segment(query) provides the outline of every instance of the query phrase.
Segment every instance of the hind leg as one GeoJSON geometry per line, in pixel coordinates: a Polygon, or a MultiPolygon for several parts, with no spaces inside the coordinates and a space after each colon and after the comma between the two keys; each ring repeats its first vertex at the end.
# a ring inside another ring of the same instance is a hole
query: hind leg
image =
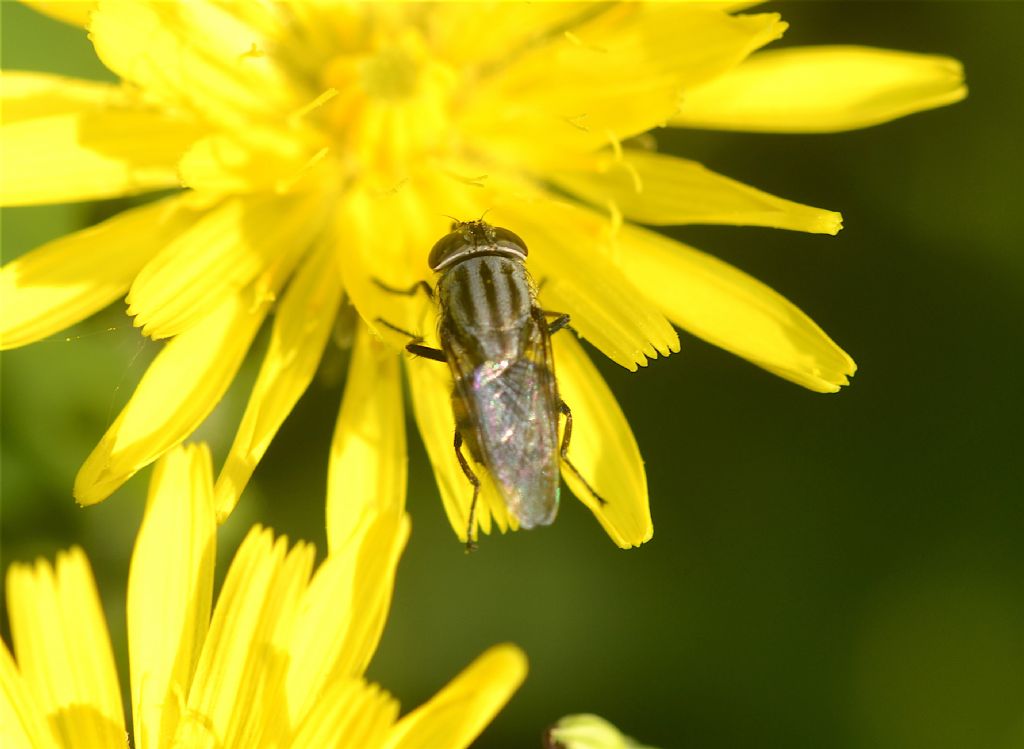
{"type": "Polygon", "coordinates": [[[564,400],[560,400],[559,405],[560,412],[565,415],[566,420],[560,452],[561,459],[569,469],[583,484],[588,492],[602,505],[606,505],[608,502],[598,494],[586,479],[582,475],[570,460],[567,454],[571,438],[572,428],[572,413],[568,406],[564,400]]]}
{"type": "Polygon", "coordinates": [[[473,495],[470,508],[467,530],[466,553],[473,552],[477,547],[473,537],[475,521],[475,515],[481,484],[480,480],[473,471],[462,452],[463,439],[457,428],[454,435],[454,449],[463,473],[473,486],[473,495]]]}

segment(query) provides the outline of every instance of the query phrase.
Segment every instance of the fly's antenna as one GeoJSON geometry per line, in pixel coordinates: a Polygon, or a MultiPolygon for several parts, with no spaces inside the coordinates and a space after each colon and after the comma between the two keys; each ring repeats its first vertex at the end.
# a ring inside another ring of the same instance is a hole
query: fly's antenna
{"type": "Polygon", "coordinates": [[[452,223],[450,226],[450,231],[454,231],[458,226],[464,223],[458,219],[448,214],[440,214],[443,216],[451,219],[452,223]]]}

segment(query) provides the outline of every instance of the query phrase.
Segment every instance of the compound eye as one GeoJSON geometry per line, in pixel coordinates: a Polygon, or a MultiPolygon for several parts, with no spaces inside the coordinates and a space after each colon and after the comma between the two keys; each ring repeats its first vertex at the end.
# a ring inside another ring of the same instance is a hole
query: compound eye
{"type": "Polygon", "coordinates": [[[510,250],[524,257],[528,256],[528,250],[525,242],[515,233],[505,228],[494,226],[493,230],[496,244],[500,247],[510,250]]]}
{"type": "Polygon", "coordinates": [[[435,271],[455,255],[462,251],[466,246],[467,242],[461,231],[455,230],[438,240],[433,247],[429,255],[428,262],[431,269],[435,271]]]}

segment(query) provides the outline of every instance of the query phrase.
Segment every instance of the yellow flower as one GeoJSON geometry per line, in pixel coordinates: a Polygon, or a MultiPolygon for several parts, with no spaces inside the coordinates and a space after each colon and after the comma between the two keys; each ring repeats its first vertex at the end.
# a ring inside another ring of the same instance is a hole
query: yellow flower
{"type": "MultiPolygon", "coordinates": [[[[729,13],[728,4],[396,3],[102,2],[95,5],[38,3],[42,9],[87,26],[98,56],[124,83],[113,85],[26,72],[5,73],[1,200],[6,206],[84,200],[179,187],[183,190],[36,249],[3,268],[1,346],[20,346],[55,333],[124,296],[135,325],[166,344],[79,473],[74,494],[83,505],[101,501],[133,474],[191,435],[222,397],[271,308],[275,311],[269,348],[217,486],[217,515],[228,515],[274,435],[314,374],[344,300],[362,317],[331,452],[328,527],[332,546],[359,522],[357,507],[339,507],[339,496],[386,497],[401,506],[407,477],[397,335],[381,328],[378,319],[427,334],[433,327],[424,298],[397,298],[372,282],[404,288],[427,276],[426,255],[453,216],[466,220],[483,215],[525,238],[546,309],[570,313],[575,330],[612,360],[632,370],[679,348],[673,323],[782,377],[819,392],[835,392],[856,369],[851,358],[791,302],[729,264],[642,226],[704,223],[765,226],[829,234],[839,231],[841,216],[763,193],[684,159],[650,150],[648,131],[664,125],[771,131],[830,131],[870,125],[963,98],[961,66],[949,58],[852,47],[811,47],[757,53],[787,28],[776,13],[729,13]]],[[[572,336],[562,333],[554,341],[559,386],[576,419],[570,458],[609,503],[601,507],[567,475],[566,479],[620,547],[636,546],[652,536],[645,474],[637,445],[618,405],[572,336]]],[[[470,490],[452,454],[451,382],[443,365],[406,360],[416,417],[454,530],[465,540],[470,490]]],[[[476,513],[481,531],[516,526],[492,488],[476,513]]]]}
{"type": "MultiPolygon", "coordinates": [[[[315,548],[303,542],[292,546],[266,529],[254,527],[238,550],[211,614],[216,532],[211,460],[204,445],[174,448],[158,463],[130,567],[127,606],[132,746],[141,749],[177,746],[190,748],[325,747],[412,749],[427,746],[464,747],[470,744],[521,683],[527,669],[524,654],[511,644],[489,649],[425,704],[400,718],[397,700],[362,677],[384,628],[397,562],[409,533],[406,514],[384,506],[364,515],[361,527],[314,571],[315,548]]],[[[79,548],[58,555],[55,568],[45,561],[11,565],[7,577],[7,596],[14,655],[0,643],[0,724],[3,747],[126,747],[123,704],[106,625],[88,562],[79,548]]]]}

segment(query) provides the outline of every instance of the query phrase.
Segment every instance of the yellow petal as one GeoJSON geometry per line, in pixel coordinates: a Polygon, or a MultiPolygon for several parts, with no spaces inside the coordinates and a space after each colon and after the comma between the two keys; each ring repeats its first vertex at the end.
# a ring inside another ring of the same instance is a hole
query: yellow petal
{"type": "Polygon", "coordinates": [[[556,184],[597,207],[603,209],[611,200],[625,218],[642,223],[658,225],[683,224],[718,224],[771,227],[818,233],[836,234],[842,226],[840,213],[811,207],[776,197],[708,170],[699,163],[664,154],[628,149],[621,160],[609,158],[600,166],[598,172],[565,172],[553,175],[556,184]]]}
{"type": "Polygon", "coordinates": [[[34,565],[12,564],[7,573],[7,600],[14,650],[19,669],[30,689],[35,703],[66,746],[101,747],[125,746],[126,740],[122,703],[106,624],[90,567],[81,549],[76,547],[57,555],[56,571],[43,559],[34,565]]]}
{"type": "Polygon", "coordinates": [[[640,452],[628,423],[613,395],[579,344],[569,335],[562,333],[553,338],[560,395],[572,411],[572,430],[568,454],[572,463],[583,477],[607,503],[600,504],[574,473],[563,464],[562,475],[570,489],[593,513],[615,543],[622,548],[635,547],[649,540],[653,535],[646,476],[640,452]]]}
{"type": "MultiPolygon", "coordinates": [[[[436,478],[446,514],[453,529],[461,541],[467,542],[469,516],[473,493],[473,486],[462,471],[454,449],[455,425],[451,402],[452,385],[450,372],[444,363],[415,358],[408,359],[406,369],[412,395],[415,418],[436,478]]],[[[475,462],[464,445],[462,451],[469,465],[482,484],[475,514],[475,528],[486,534],[490,534],[492,518],[502,534],[510,527],[518,529],[518,521],[508,511],[499,493],[485,468],[475,462]]]]}
{"type": "Polygon", "coordinates": [[[66,202],[129,195],[149,190],[178,186],[177,161],[203,130],[193,122],[148,108],[129,92],[114,86],[40,74],[10,73],[4,75],[4,113],[0,136],[0,204],[8,206],[66,202]]]}
{"type": "Polygon", "coordinates": [[[755,0],[731,2],[726,1],[718,2],[715,0],[698,0],[703,3],[715,5],[728,12],[737,12],[761,4],[763,0],[755,0]]]}
{"type": "Polygon", "coordinates": [[[34,71],[0,71],[0,99],[2,106],[0,113],[0,122],[6,125],[17,121],[60,114],[69,114],[97,108],[114,108],[124,106],[131,101],[123,88],[117,84],[81,79],[34,71]]]}
{"type": "Polygon", "coordinates": [[[212,3],[175,3],[126,1],[103,1],[90,21],[90,35],[100,60],[123,79],[134,83],[172,108],[180,108],[219,125],[251,143],[260,143],[274,151],[275,146],[289,148],[287,126],[301,124],[285,120],[303,104],[304,91],[277,63],[278,57],[268,53],[268,44],[261,34],[224,8],[212,3]]]}
{"type": "Polygon", "coordinates": [[[775,291],[723,261],[651,231],[626,225],[620,234],[623,256],[622,270],[675,323],[701,338],[734,353],[771,372],[817,392],[836,392],[856,370],[853,360],[839,347],[805,314],[775,291]]]}
{"type": "Polygon", "coordinates": [[[306,250],[315,233],[321,229],[321,197],[316,195],[284,197],[262,195],[253,197],[231,197],[212,209],[160,250],[136,277],[127,296],[128,312],[147,337],[162,338],[181,333],[198,322],[211,307],[220,304],[269,268],[286,275],[306,250]]]}
{"type": "Polygon", "coordinates": [[[368,517],[383,511],[404,510],[407,478],[407,456],[404,412],[399,358],[391,347],[378,340],[360,323],[349,368],[343,400],[339,412],[330,451],[326,508],[328,546],[332,551],[346,545],[368,517]]]}
{"type": "Polygon", "coordinates": [[[486,142],[488,153],[500,154],[503,161],[519,168],[572,162],[574,157],[665,123],[678,109],[682,90],[728,70],[755,49],[780,36],[785,27],[776,14],[730,16],[719,9],[687,3],[654,3],[592,6],[580,12],[587,19],[547,38],[546,43],[528,45],[508,53],[508,60],[485,68],[482,82],[463,105],[459,128],[471,144],[486,142]]]}
{"type": "Polygon", "coordinates": [[[567,30],[577,26],[593,16],[598,8],[585,3],[556,2],[528,3],[494,3],[486,13],[480,13],[473,3],[441,3],[426,21],[431,24],[432,46],[440,57],[458,66],[478,65],[482,60],[487,61],[501,57],[512,50],[520,50],[532,45],[556,42],[562,38],[567,30]]]}
{"type": "Polygon", "coordinates": [[[59,745],[44,714],[36,703],[28,684],[20,673],[5,643],[0,640],[0,735],[9,749],[57,749],[59,745]]]}
{"type": "Polygon", "coordinates": [[[525,654],[512,644],[494,646],[479,657],[428,702],[402,718],[393,729],[384,749],[421,749],[425,747],[445,747],[449,749],[468,747],[507,702],[526,676],[527,666],[525,654]]]}
{"type": "Polygon", "coordinates": [[[179,164],[179,174],[183,185],[198,190],[205,190],[221,194],[266,191],[282,194],[290,192],[295,184],[302,181],[336,177],[324,160],[329,152],[326,144],[313,134],[305,134],[292,138],[282,135],[264,139],[240,137],[248,132],[233,131],[218,133],[197,139],[183,155],[179,164]]]}
{"type": "Polygon", "coordinates": [[[125,211],[97,225],[54,240],[6,264],[0,271],[0,348],[12,348],[37,341],[55,333],[102,309],[126,292],[132,280],[160,244],[176,233],[191,216],[179,197],[165,200],[125,211]]]}
{"type": "MultiPolygon", "coordinates": [[[[322,55],[336,53],[336,46],[328,46],[325,50],[315,49],[312,44],[314,35],[317,41],[332,40],[334,45],[338,44],[335,24],[325,24],[323,9],[314,4],[311,8],[278,3],[234,3],[221,4],[221,9],[235,17],[237,23],[256,32],[274,43],[274,47],[290,57],[289,64],[315,64],[322,61],[322,55]],[[311,17],[317,28],[311,29],[309,21],[311,17]]],[[[331,13],[341,13],[341,9],[331,7],[331,13]]]]}
{"type": "Polygon", "coordinates": [[[88,23],[89,15],[95,8],[98,3],[85,0],[53,1],[31,0],[21,0],[27,5],[40,12],[57,20],[84,28],[88,23]]]}
{"type": "Polygon", "coordinates": [[[528,264],[535,279],[542,285],[541,302],[547,309],[570,314],[573,328],[615,362],[633,371],[659,355],[665,356],[679,350],[678,336],[659,309],[634,287],[603,250],[611,244],[611,229],[608,223],[593,213],[565,204],[548,201],[529,204],[507,203],[495,213],[495,221],[502,221],[508,216],[507,226],[514,227],[530,248],[528,264]]]}
{"type": "Polygon", "coordinates": [[[211,456],[206,445],[189,445],[171,450],[158,462],[152,476],[146,512],[134,547],[128,581],[127,620],[135,746],[141,749],[170,747],[210,618],[216,542],[216,523],[213,507],[211,456]]]}
{"type": "Polygon", "coordinates": [[[93,504],[105,498],[136,472],[182,441],[196,429],[217,404],[236,373],[267,311],[270,301],[263,293],[248,290],[223,302],[192,328],[171,340],[153,361],[127,404],[82,466],[75,481],[74,495],[81,504],[93,504]]]}
{"type": "Polygon", "coordinates": [[[921,111],[951,104],[965,98],[967,91],[960,62],[949,57],[853,46],[809,46],[767,51],[753,56],[743,64],[687,94],[681,111],[672,120],[671,125],[716,129],[767,132],[834,132],[871,126],[921,111]]]}
{"type": "Polygon", "coordinates": [[[285,695],[289,722],[294,725],[304,721],[304,715],[315,708],[323,689],[333,682],[361,676],[374,652],[383,630],[391,600],[398,561],[409,535],[408,515],[395,509],[364,519],[361,530],[336,551],[332,551],[316,573],[298,603],[298,612],[287,640],[280,643],[288,658],[289,667],[285,683],[285,695]]]}
{"type": "Polygon", "coordinates": [[[270,344],[230,451],[217,480],[216,501],[218,519],[221,523],[229,515],[277,431],[313,378],[334,322],[341,296],[341,283],[334,266],[333,247],[324,246],[315,253],[296,274],[276,311],[270,344]]]}
{"type": "Polygon", "coordinates": [[[363,749],[382,746],[388,732],[398,713],[398,703],[394,698],[374,685],[367,684],[361,678],[337,679],[327,685],[318,697],[309,714],[304,717],[294,738],[288,745],[290,749],[322,749],[327,746],[336,749],[363,749]]]}
{"type": "Polygon", "coordinates": [[[346,293],[366,323],[376,332],[398,348],[408,340],[382,324],[382,320],[416,334],[429,335],[433,326],[433,307],[423,293],[405,296],[382,290],[374,281],[379,281],[393,288],[404,289],[425,278],[430,271],[426,261],[432,244],[444,234],[450,220],[439,214],[431,215],[414,188],[379,194],[362,189],[351,192],[340,207],[337,217],[339,262],[346,293]]]}
{"type": "Polygon", "coordinates": [[[282,682],[287,666],[285,654],[274,644],[276,631],[289,629],[298,611],[298,601],[308,581],[315,550],[308,544],[299,544],[288,553],[286,539],[280,538],[275,542],[271,533],[255,527],[243,542],[228,572],[216,604],[175,741],[181,746],[232,749],[261,745],[261,737],[287,734],[282,682]]]}

